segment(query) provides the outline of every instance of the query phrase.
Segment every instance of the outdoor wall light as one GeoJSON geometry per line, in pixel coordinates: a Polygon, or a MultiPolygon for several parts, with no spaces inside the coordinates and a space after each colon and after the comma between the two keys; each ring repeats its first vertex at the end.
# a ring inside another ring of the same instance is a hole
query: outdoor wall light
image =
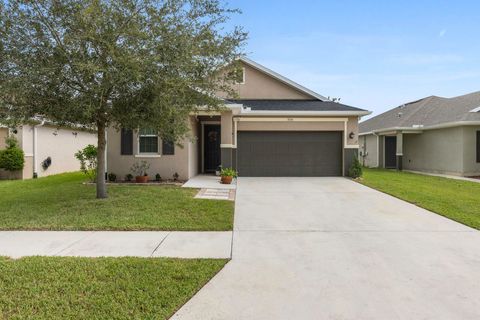
{"type": "Polygon", "coordinates": [[[354,132],[350,132],[349,137],[351,139],[353,139],[355,137],[355,133],[354,132]]]}

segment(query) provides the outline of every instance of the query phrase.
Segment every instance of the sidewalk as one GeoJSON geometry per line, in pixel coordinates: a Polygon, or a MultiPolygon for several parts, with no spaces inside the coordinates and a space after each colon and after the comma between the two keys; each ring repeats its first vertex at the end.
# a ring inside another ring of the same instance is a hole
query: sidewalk
{"type": "Polygon", "coordinates": [[[468,181],[476,183],[480,183],[480,179],[471,178],[467,177],[451,175],[443,174],[439,174],[426,172],[410,170],[405,170],[403,171],[407,172],[424,175],[440,177],[458,180],[468,181]]]}
{"type": "Polygon", "coordinates": [[[0,231],[0,256],[8,256],[14,258],[33,255],[50,256],[117,257],[129,256],[146,257],[202,258],[231,258],[231,250],[232,232],[206,232],[154,231],[31,231],[0,231]]]}

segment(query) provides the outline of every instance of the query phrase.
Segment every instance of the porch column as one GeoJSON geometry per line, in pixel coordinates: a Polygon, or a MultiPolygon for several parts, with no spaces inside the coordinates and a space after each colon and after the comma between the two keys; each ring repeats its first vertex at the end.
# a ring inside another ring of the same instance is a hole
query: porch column
{"type": "Polygon", "coordinates": [[[397,157],[396,166],[397,170],[402,170],[403,168],[403,134],[402,132],[398,132],[396,136],[396,159],[397,157]]]}
{"type": "Polygon", "coordinates": [[[222,112],[221,117],[221,164],[223,168],[230,167],[235,168],[235,154],[234,149],[235,147],[233,143],[233,118],[232,111],[230,110],[228,111],[222,112]]]}

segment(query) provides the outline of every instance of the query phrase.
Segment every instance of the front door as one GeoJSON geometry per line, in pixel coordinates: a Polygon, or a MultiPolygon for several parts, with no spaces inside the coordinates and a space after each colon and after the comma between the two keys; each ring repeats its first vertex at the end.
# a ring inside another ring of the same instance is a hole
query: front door
{"type": "Polygon", "coordinates": [[[396,136],[385,136],[385,168],[396,168],[396,136]]]}
{"type": "Polygon", "coordinates": [[[204,172],[214,172],[220,166],[221,162],[220,150],[221,134],[220,125],[204,125],[204,161],[204,172]]]}

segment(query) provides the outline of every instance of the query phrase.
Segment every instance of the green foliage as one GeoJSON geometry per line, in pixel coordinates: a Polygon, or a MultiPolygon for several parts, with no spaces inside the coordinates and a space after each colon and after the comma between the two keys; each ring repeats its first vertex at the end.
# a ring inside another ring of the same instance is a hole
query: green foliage
{"type": "Polygon", "coordinates": [[[11,259],[0,257],[0,309],[1,319],[168,319],[226,264],[226,259],[181,259],[159,258],[101,258],[47,257],[29,257],[18,259],[11,259]]]}
{"type": "Polygon", "coordinates": [[[130,173],[125,176],[125,181],[129,182],[133,180],[133,178],[134,178],[132,174],[131,175],[130,173]]]}
{"type": "Polygon", "coordinates": [[[136,176],[148,176],[147,170],[150,168],[150,164],[146,161],[142,160],[144,161],[136,162],[131,166],[130,171],[136,176]]]}
{"type": "Polygon", "coordinates": [[[157,181],[161,181],[161,176],[158,172],[155,176],[155,180],[157,181]]]}
{"type": "Polygon", "coordinates": [[[352,163],[349,169],[349,176],[355,179],[362,177],[363,172],[361,164],[357,156],[358,155],[355,155],[352,163]]]}
{"type": "Polygon", "coordinates": [[[237,176],[237,171],[232,168],[222,168],[220,174],[223,177],[229,176],[230,177],[236,178],[237,176]]]}
{"type": "Polygon", "coordinates": [[[116,174],[112,173],[109,173],[108,176],[108,180],[111,182],[116,182],[117,178],[116,174]]]}
{"type": "MultiPolygon", "coordinates": [[[[224,27],[228,19],[239,11],[227,8],[220,0],[123,0],[119,1],[105,0],[92,1],[78,0],[11,0],[4,3],[0,2],[0,116],[0,122],[25,122],[38,115],[42,116],[59,125],[74,123],[99,130],[98,141],[99,153],[103,153],[105,145],[103,132],[107,126],[130,128],[148,127],[156,130],[164,141],[178,142],[189,133],[188,115],[199,105],[218,110],[223,102],[212,94],[203,94],[224,91],[234,96],[234,91],[230,87],[229,72],[218,72],[241,55],[241,49],[247,35],[240,27],[224,27]]],[[[99,158],[99,174],[104,175],[104,158],[99,158]]],[[[99,179],[97,186],[105,198],[103,179],[99,179]]]]}
{"type": "Polygon", "coordinates": [[[97,166],[97,148],[93,145],[87,145],[84,149],[80,150],[76,153],[75,152],[75,156],[80,162],[80,166],[81,171],[85,173],[91,182],[93,182],[96,180],[97,166]]]}
{"type": "Polygon", "coordinates": [[[5,139],[7,147],[6,149],[0,151],[0,168],[4,169],[8,171],[14,171],[23,170],[25,161],[24,154],[23,150],[18,147],[18,141],[13,137],[9,137],[5,139]]]}

